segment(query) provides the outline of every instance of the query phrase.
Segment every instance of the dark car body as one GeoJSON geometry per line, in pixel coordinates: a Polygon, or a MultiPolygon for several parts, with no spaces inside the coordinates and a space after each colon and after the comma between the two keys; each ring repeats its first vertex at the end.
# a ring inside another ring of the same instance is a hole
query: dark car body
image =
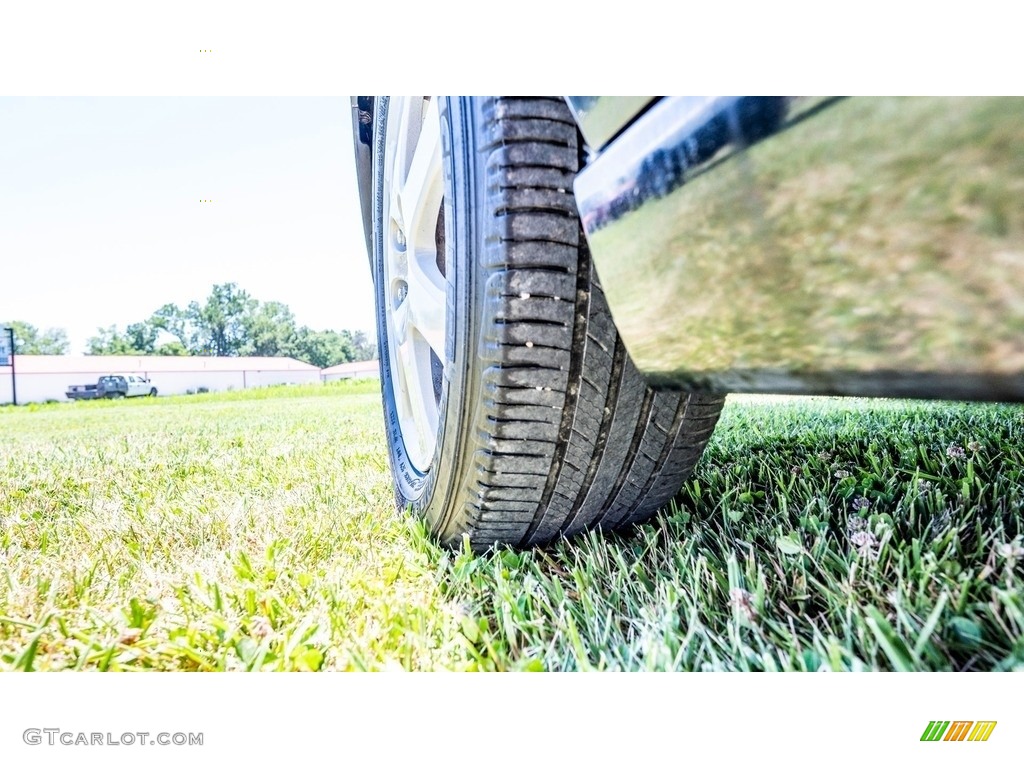
{"type": "MultiPolygon", "coordinates": [[[[727,97],[566,97],[587,146],[587,160],[573,187],[592,256],[618,329],[635,364],[654,387],[695,391],[926,397],[1024,401],[1024,98],[949,98],[727,97]]],[[[368,243],[370,239],[370,149],[366,137],[374,106],[373,97],[355,97],[352,104],[357,168],[368,243]]]]}

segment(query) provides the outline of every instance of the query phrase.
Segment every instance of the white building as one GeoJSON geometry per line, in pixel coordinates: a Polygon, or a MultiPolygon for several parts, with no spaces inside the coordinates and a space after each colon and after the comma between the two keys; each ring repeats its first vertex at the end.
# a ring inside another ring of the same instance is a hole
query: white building
{"type": "MultiPolygon", "coordinates": [[[[18,403],[52,400],[64,401],[66,391],[70,385],[95,383],[101,375],[142,375],[150,379],[160,395],[184,394],[188,391],[204,387],[212,392],[280,384],[320,383],[320,369],[315,366],[289,358],[259,357],[153,356],[61,356],[19,355],[14,358],[18,403]]],[[[0,367],[0,404],[12,403],[10,367],[0,367]]]]}
{"type": "Polygon", "coordinates": [[[380,372],[379,361],[375,360],[368,361],[349,362],[326,368],[321,371],[321,377],[324,382],[356,378],[380,378],[380,372]]]}

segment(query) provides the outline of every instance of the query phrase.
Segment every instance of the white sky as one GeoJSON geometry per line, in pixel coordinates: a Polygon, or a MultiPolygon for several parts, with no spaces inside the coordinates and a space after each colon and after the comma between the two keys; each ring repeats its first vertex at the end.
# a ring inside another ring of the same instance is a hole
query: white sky
{"type": "Polygon", "coordinates": [[[373,323],[371,285],[355,187],[348,99],[340,97],[167,97],[45,98],[0,98],[0,286],[0,320],[20,319],[41,327],[65,327],[77,354],[97,327],[143,320],[164,303],[204,299],[214,282],[235,281],[258,299],[283,301],[293,309],[299,323],[318,328],[371,330],[373,323]]]}
{"type": "Polygon", "coordinates": [[[97,3],[57,0],[46,3],[6,3],[0,6],[0,318],[67,328],[76,353],[97,327],[139,321],[165,302],[201,301],[215,282],[235,281],[261,301],[285,301],[301,322],[316,328],[372,329],[372,295],[352,168],[347,92],[679,93],[1019,93],[1016,25],[992,23],[983,12],[967,19],[957,10],[868,0],[853,14],[800,0],[730,5],[742,23],[723,28],[720,5],[687,6],[684,23],[659,24],[665,9],[654,0],[635,0],[628,14],[583,12],[579,5],[521,0],[513,12],[464,0],[444,0],[442,6],[399,0],[382,9],[366,6],[368,25],[337,3],[298,1],[290,4],[180,0],[172,9],[126,0],[97,3]],[[965,23],[972,18],[984,34],[967,35],[965,23]]]}

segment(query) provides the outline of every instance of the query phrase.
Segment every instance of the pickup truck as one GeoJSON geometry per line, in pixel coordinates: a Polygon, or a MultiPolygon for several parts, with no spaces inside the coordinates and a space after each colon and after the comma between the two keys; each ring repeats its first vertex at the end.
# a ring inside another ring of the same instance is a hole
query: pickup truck
{"type": "Polygon", "coordinates": [[[100,377],[96,384],[73,385],[68,388],[66,395],[69,399],[80,400],[142,396],[157,396],[157,389],[152,384],[149,378],[138,376],[105,375],[100,377]]]}

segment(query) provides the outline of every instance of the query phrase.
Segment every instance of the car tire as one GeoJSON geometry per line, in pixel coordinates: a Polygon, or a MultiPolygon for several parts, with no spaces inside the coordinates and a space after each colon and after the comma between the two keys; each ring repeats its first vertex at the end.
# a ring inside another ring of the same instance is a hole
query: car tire
{"type": "Polygon", "coordinates": [[[154,387],[150,389],[149,394],[150,397],[156,397],[158,393],[156,388],[154,387]]]}
{"type": "Polygon", "coordinates": [[[584,153],[567,105],[557,98],[377,98],[373,138],[373,263],[385,427],[397,503],[422,515],[439,541],[456,546],[466,537],[477,552],[497,542],[518,547],[540,545],[595,527],[614,531],[649,518],[678,491],[700,457],[718,418],[725,397],[648,389],[619,338],[590,259],[571,188],[584,153]]]}

